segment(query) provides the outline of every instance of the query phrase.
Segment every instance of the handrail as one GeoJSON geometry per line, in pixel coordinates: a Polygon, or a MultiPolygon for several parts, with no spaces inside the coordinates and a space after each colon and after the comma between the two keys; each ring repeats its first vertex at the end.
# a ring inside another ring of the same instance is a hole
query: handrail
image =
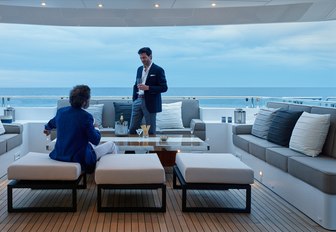
{"type": "MultiPolygon", "coordinates": [[[[200,101],[200,103],[205,104],[213,105],[215,101],[216,105],[224,105],[237,103],[237,106],[242,107],[244,106],[252,108],[259,107],[266,105],[267,101],[273,101],[286,102],[298,104],[309,104],[314,105],[336,107],[336,97],[328,97],[324,101],[322,97],[316,96],[305,96],[291,97],[287,96],[283,97],[259,96],[254,96],[250,95],[244,96],[236,95],[238,96],[167,96],[163,95],[162,98],[167,100],[172,99],[178,99],[182,100],[187,99],[195,99],[200,101]]],[[[9,103],[17,101],[16,104],[23,104],[34,102],[29,100],[36,100],[40,102],[49,102],[49,106],[55,104],[57,100],[62,99],[68,99],[68,96],[60,95],[10,95],[12,96],[6,95],[8,96],[0,96],[1,100],[2,107],[13,105],[9,103]],[[23,102],[27,99],[26,103],[23,102]]],[[[92,96],[91,98],[95,100],[132,100],[132,96],[92,96]]]]}
{"type": "MultiPolygon", "coordinates": [[[[264,99],[270,98],[289,99],[309,99],[313,100],[315,99],[322,100],[322,97],[318,97],[314,96],[310,97],[283,97],[273,96],[275,97],[267,96],[266,96],[244,95],[239,95],[235,96],[162,96],[163,99],[242,99],[246,98],[251,99],[259,99],[257,98],[264,99]]],[[[3,102],[6,98],[7,100],[14,99],[20,99],[24,98],[29,99],[57,99],[55,100],[62,99],[67,99],[68,97],[69,96],[59,95],[10,95],[6,96],[1,96],[3,102]]],[[[94,96],[94,95],[90,97],[93,99],[132,99],[132,97],[130,96],[94,96]]],[[[336,100],[336,97],[332,97],[335,98],[336,100]]]]}

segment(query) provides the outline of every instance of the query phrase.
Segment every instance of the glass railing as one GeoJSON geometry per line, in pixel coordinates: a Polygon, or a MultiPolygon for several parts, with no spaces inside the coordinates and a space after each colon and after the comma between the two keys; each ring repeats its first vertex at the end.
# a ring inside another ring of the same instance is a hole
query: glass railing
{"type": "MultiPolygon", "coordinates": [[[[336,107],[336,97],[329,97],[325,99],[321,97],[311,96],[313,97],[278,97],[256,96],[164,96],[163,99],[182,99],[195,99],[199,100],[201,107],[208,107],[231,108],[257,108],[266,106],[267,102],[282,102],[315,106],[332,107],[336,107]]],[[[4,107],[10,106],[15,107],[52,107],[57,105],[57,100],[67,98],[67,96],[0,96],[1,102],[1,106],[4,107]]],[[[92,99],[103,99],[120,100],[122,99],[131,100],[131,96],[92,96],[92,99]]]]}

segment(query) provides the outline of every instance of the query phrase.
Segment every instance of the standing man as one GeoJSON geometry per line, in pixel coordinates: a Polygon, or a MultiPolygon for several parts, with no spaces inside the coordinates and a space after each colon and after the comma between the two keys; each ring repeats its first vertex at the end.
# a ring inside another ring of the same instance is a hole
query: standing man
{"type": "Polygon", "coordinates": [[[136,81],[133,87],[133,99],[132,112],[129,133],[132,134],[136,134],[136,129],[140,128],[141,123],[143,116],[145,119],[146,125],[150,125],[149,134],[156,134],[156,113],[162,111],[162,104],[161,93],[166,92],[168,88],[166,79],[164,69],[157,65],[152,62],[152,50],[148,47],[144,47],[139,50],[138,53],[143,66],[140,66],[137,70],[136,81]]]}

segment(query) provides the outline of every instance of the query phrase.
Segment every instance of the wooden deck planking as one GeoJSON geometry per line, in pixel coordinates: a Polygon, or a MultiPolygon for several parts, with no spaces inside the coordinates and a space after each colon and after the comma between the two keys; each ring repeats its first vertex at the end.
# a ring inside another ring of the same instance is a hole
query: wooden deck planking
{"type": "Polygon", "coordinates": [[[266,219],[270,221],[280,229],[280,231],[286,231],[284,230],[293,231],[309,231],[308,228],[304,228],[305,223],[300,223],[300,219],[294,216],[297,214],[289,213],[296,209],[292,207],[292,210],[288,210],[288,206],[287,208],[288,203],[281,199],[276,200],[278,201],[274,201],[271,197],[270,199],[267,195],[265,196],[261,195],[259,191],[255,191],[254,195],[259,198],[263,197],[264,201],[264,204],[266,204],[269,206],[266,208],[262,206],[264,205],[259,202],[260,201],[255,201],[256,206],[260,207],[260,211],[262,211],[264,215],[268,215],[266,219]],[[292,214],[294,215],[289,215],[292,214]]]}
{"type": "MultiPolygon", "coordinates": [[[[0,180],[0,231],[182,231],[207,231],[211,232],[220,231],[317,231],[328,232],[295,208],[258,182],[252,185],[252,205],[251,214],[237,213],[182,213],[181,208],[181,190],[172,190],[172,170],[168,168],[166,173],[167,183],[167,213],[96,213],[96,196],[97,192],[93,175],[88,175],[88,187],[84,190],[78,190],[77,203],[78,201],[77,213],[7,213],[7,181],[5,177],[0,180]]],[[[214,205],[245,206],[245,191],[240,190],[220,191],[188,191],[188,205],[214,205]]],[[[19,189],[15,191],[15,206],[41,203],[50,204],[56,202],[66,205],[70,203],[70,192],[63,190],[33,191],[26,189],[19,189]]],[[[103,194],[105,202],[117,204],[121,201],[127,205],[160,205],[161,192],[153,190],[143,191],[117,190],[113,195],[108,192],[103,194]]]]}

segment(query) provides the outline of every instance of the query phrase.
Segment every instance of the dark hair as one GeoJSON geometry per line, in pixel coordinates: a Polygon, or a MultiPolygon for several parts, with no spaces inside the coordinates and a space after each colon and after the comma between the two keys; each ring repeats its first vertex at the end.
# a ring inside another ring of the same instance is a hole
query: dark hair
{"type": "Polygon", "coordinates": [[[90,88],[86,85],[76,85],[78,86],[74,86],[72,90],[70,92],[69,101],[72,107],[77,108],[88,108],[89,104],[90,96],[90,88]]]}
{"type": "Polygon", "coordinates": [[[140,49],[139,49],[138,53],[139,55],[143,53],[144,53],[148,56],[152,55],[152,52],[150,48],[148,47],[144,47],[140,49]]]}

